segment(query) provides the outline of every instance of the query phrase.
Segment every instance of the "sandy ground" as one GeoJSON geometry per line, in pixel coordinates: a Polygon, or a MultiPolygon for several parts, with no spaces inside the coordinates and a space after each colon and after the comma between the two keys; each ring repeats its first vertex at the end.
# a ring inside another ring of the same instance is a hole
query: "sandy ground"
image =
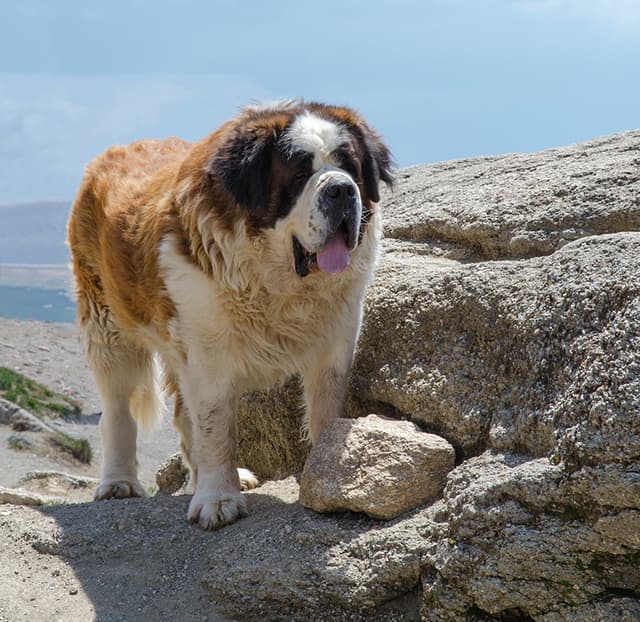
{"type": "MultiPolygon", "coordinates": [[[[88,439],[93,449],[94,457],[91,465],[85,465],[59,454],[39,455],[26,451],[7,450],[7,438],[13,432],[5,426],[0,427],[0,486],[14,487],[26,472],[32,470],[58,470],[86,476],[99,477],[101,454],[98,428],[100,407],[99,396],[87,365],[77,331],[72,325],[19,321],[0,318],[0,366],[9,367],[54,390],[79,400],[83,408],[83,416],[72,422],[55,422],[61,429],[73,435],[88,439]]],[[[155,472],[163,460],[178,449],[179,440],[171,424],[170,410],[160,422],[158,428],[147,436],[140,436],[138,440],[138,457],[141,483],[148,489],[155,485],[155,472]]]]}

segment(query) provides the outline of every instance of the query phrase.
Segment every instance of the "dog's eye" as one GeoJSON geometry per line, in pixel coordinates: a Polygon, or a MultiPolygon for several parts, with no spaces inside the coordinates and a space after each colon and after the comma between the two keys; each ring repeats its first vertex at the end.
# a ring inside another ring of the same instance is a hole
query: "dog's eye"
{"type": "Polygon", "coordinates": [[[307,177],[307,172],[305,171],[299,171],[294,175],[294,179],[297,181],[301,181],[306,179],[307,177]]]}

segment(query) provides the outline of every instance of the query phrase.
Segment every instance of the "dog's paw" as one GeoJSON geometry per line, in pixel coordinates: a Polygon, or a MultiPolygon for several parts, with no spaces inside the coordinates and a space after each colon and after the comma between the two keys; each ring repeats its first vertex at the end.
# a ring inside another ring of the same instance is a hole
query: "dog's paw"
{"type": "Polygon", "coordinates": [[[240,481],[241,491],[250,490],[257,487],[259,485],[259,481],[255,474],[249,470],[244,468],[238,468],[237,470],[240,481]]]}
{"type": "Polygon", "coordinates": [[[140,483],[135,479],[131,480],[119,480],[113,481],[109,480],[101,482],[94,493],[94,500],[98,500],[115,498],[144,497],[149,496],[140,483]]]}
{"type": "Polygon", "coordinates": [[[188,518],[190,522],[196,523],[202,528],[206,530],[213,530],[232,523],[240,517],[247,515],[247,509],[246,500],[240,492],[228,492],[224,491],[217,493],[197,493],[193,496],[188,509],[188,518]]]}

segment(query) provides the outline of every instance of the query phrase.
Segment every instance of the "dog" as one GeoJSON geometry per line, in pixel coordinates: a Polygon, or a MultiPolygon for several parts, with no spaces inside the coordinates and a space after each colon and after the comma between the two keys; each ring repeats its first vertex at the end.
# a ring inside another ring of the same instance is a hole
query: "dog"
{"type": "Polygon", "coordinates": [[[193,144],[176,138],[146,140],[109,148],[88,165],[70,214],[68,236],[77,293],[78,322],[103,406],[100,427],[104,458],[95,500],[146,495],[137,478],[136,451],[137,425],[150,425],[162,410],[154,360],[161,360],[166,390],[175,395],[174,424],[181,436],[181,451],[190,468],[193,491],[187,518],[205,529],[216,529],[246,514],[246,500],[240,491],[258,484],[254,475],[236,464],[238,436],[235,409],[239,397],[247,391],[268,388],[295,373],[302,374],[309,436],[312,444],[326,425],[341,414],[362,314],[363,298],[377,260],[381,230],[379,184],[393,184],[392,156],[381,138],[354,109],[300,101],[248,107],[203,140],[193,144]]]}

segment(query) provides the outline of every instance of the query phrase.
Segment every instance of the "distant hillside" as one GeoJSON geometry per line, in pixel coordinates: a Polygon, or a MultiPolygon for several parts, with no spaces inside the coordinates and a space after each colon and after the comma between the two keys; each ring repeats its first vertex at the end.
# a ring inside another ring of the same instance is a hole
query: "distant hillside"
{"type": "Polygon", "coordinates": [[[14,205],[0,206],[0,263],[17,264],[66,264],[69,260],[69,253],[65,242],[67,221],[71,202],[41,202],[14,205]]]}

